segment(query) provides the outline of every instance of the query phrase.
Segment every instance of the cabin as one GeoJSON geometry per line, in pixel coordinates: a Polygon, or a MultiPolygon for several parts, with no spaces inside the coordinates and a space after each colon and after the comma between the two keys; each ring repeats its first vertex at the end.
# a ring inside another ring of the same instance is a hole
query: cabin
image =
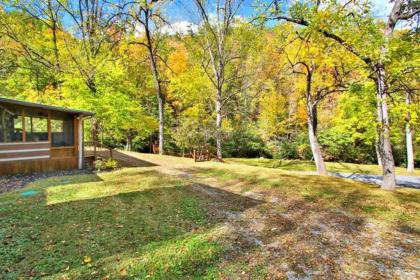
{"type": "Polygon", "coordinates": [[[64,170],[81,169],[85,166],[83,143],[84,137],[84,120],[94,117],[94,113],[90,112],[40,104],[5,98],[0,97],[0,176],[21,173],[47,172],[64,170]]]}

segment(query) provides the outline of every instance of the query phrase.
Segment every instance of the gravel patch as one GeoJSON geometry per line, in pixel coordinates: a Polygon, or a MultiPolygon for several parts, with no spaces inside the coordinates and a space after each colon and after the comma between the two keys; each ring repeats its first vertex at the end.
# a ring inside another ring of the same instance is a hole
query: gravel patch
{"type": "Polygon", "coordinates": [[[37,180],[51,177],[62,176],[76,175],[85,174],[90,174],[94,172],[92,169],[83,169],[81,170],[72,170],[52,172],[43,173],[25,174],[21,174],[4,176],[0,176],[0,194],[23,188],[29,183],[37,180]]]}

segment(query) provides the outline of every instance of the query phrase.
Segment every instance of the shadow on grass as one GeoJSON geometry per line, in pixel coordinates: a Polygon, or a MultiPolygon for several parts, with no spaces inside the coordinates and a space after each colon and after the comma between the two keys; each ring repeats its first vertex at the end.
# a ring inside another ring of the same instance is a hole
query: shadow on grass
{"type": "Polygon", "coordinates": [[[289,160],[285,163],[284,164],[281,160],[280,163],[280,165],[278,167],[285,170],[298,170],[311,171],[316,170],[315,167],[314,163],[309,161],[293,160],[289,160]]]}
{"type": "Polygon", "coordinates": [[[83,174],[75,176],[74,175],[64,176],[56,176],[44,179],[39,179],[38,183],[39,182],[43,182],[42,183],[38,185],[43,188],[59,186],[73,185],[78,184],[93,183],[98,182],[102,182],[103,180],[98,174],[94,173],[86,173],[88,174],[83,174]]]}
{"type": "Polygon", "coordinates": [[[235,163],[253,166],[270,168],[290,171],[294,170],[295,171],[315,171],[316,169],[314,162],[308,161],[297,160],[265,159],[240,159],[232,158],[227,160],[235,163]]]}
{"type": "Polygon", "coordinates": [[[289,199],[292,198],[317,205],[321,209],[341,209],[353,215],[362,215],[379,219],[387,219],[388,222],[396,222],[402,214],[397,208],[406,207],[405,214],[408,213],[407,220],[412,219],[416,216],[413,211],[420,202],[420,197],[415,190],[399,190],[392,192],[383,192],[378,186],[327,176],[276,173],[272,174],[260,170],[254,171],[249,171],[245,174],[231,169],[227,170],[197,167],[190,169],[190,172],[203,177],[214,177],[225,182],[222,186],[229,188],[232,180],[234,180],[239,192],[256,190],[258,192],[263,192],[272,193],[281,198],[289,199]]]}
{"type": "MultiPolygon", "coordinates": [[[[121,269],[127,269],[129,273],[134,273],[142,279],[151,272],[159,279],[194,277],[207,273],[207,269],[218,262],[224,249],[218,243],[218,237],[214,230],[229,217],[225,214],[231,211],[243,211],[261,204],[261,201],[235,194],[201,184],[179,184],[164,181],[164,186],[157,185],[147,189],[123,193],[116,193],[110,196],[91,198],[87,200],[76,200],[45,206],[47,198],[42,194],[18,202],[15,206],[0,210],[0,217],[8,217],[2,221],[2,234],[4,238],[0,251],[0,278],[5,279],[9,278],[50,276],[54,279],[66,275],[72,279],[99,279],[107,275],[119,276],[121,269]],[[88,256],[93,260],[84,263],[84,256],[88,256]]],[[[54,188],[52,184],[48,186],[54,188]]]]}
{"type": "Polygon", "coordinates": [[[155,170],[126,168],[118,171],[85,175],[83,178],[79,176],[72,177],[68,177],[64,184],[62,178],[58,177],[46,182],[40,180],[33,185],[43,188],[47,194],[46,201],[48,205],[63,203],[73,201],[95,199],[103,197],[108,197],[120,194],[135,192],[163,185],[171,186],[179,181],[164,176],[155,170]]]}
{"type": "MultiPolygon", "coordinates": [[[[3,243],[0,247],[0,268],[0,277],[15,279],[20,276],[37,278],[44,274],[52,279],[99,279],[110,274],[110,279],[119,278],[122,274],[133,275],[140,279],[242,278],[255,279],[259,277],[251,276],[260,266],[263,274],[266,267],[273,279],[287,278],[285,274],[278,274],[286,271],[296,278],[315,278],[329,279],[362,278],[386,278],[385,272],[401,268],[409,272],[413,253],[408,253],[407,244],[391,244],[393,239],[382,241],[384,246],[373,242],[378,240],[366,226],[366,217],[384,218],[390,213],[394,214],[402,210],[396,206],[403,201],[414,204],[416,199],[408,197],[412,191],[397,193],[394,200],[387,201],[393,194],[379,191],[377,187],[330,177],[275,173],[258,170],[254,171],[197,167],[185,170],[202,179],[217,179],[218,187],[212,184],[185,183],[185,179],[164,175],[154,170],[130,169],[103,174],[105,181],[90,185],[77,185],[55,186],[57,199],[72,192],[77,195],[68,201],[45,206],[46,196],[40,195],[26,199],[20,198],[12,208],[0,209],[3,243]],[[395,251],[405,252],[396,259],[392,258],[395,251]],[[84,255],[92,258],[91,262],[83,263],[84,255]],[[233,271],[231,275],[223,269],[227,266],[233,271]],[[274,202],[268,199],[273,195],[279,198],[274,202]],[[84,191],[89,199],[81,200],[84,191]],[[343,268],[343,260],[350,266],[343,268]],[[90,193],[92,187],[98,190],[90,193]],[[129,180],[130,186],[124,185],[129,180]],[[247,196],[241,195],[246,190],[247,196]]],[[[389,236],[390,231],[377,233],[389,236]]],[[[383,230],[379,227],[373,230],[383,230]]]]}
{"type": "MultiPolygon", "coordinates": [[[[119,151],[117,150],[113,150],[112,153],[112,158],[117,161],[118,161],[121,166],[126,167],[150,167],[157,166],[157,164],[141,159],[119,151]]],[[[100,157],[104,158],[108,158],[111,156],[110,155],[109,151],[97,151],[97,156],[100,157]]],[[[90,153],[86,155],[88,156],[93,156],[93,152],[88,152],[90,153]]]]}
{"type": "Polygon", "coordinates": [[[355,173],[364,174],[369,174],[372,172],[366,168],[363,168],[356,164],[352,164],[339,162],[335,162],[335,164],[341,168],[334,167],[336,168],[332,168],[331,167],[332,171],[341,172],[345,172],[354,174],[355,173]],[[348,166],[351,165],[351,168],[348,166]]]}
{"type": "Polygon", "coordinates": [[[128,154],[123,153],[118,151],[113,151],[113,157],[123,165],[121,166],[128,167],[150,167],[157,166],[157,164],[134,157],[128,154]]]}
{"type": "MultiPolygon", "coordinates": [[[[277,260],[273,263],[288,263],[287,270],[294,273],[295,278],[311,278],[311,273],[316,271],[316,278],[328,279],[365,278],[401,278],[400,271],[404,271],[405,275],[413,275],[413,261],[416,257],[416,246],[413,242],[418,234],[415,225],[417,219],[419,194],[414,190],[404,190],[393,192],[385,192],[372,185],[330,177],[311,175],[285,174],[261,170],[254,171],[229,168],[220,169],[194,168],[190,171],[202,179],[216,177],[221,180],[220,187],[241,193],[244,189],[268,202],[256,208],[261,212],[253,215],[249,225],[241,225],[241,228],[248,228],[254,232],[254,237],[260,240],[268,251],[253,259],[263,258],[267,255],[277,260]],[[397,259],[395,255],[396,251],[400,252],[397,259]],[[343,267],[343,260],[349,267],[343,267]]],[[[279,279],[289,277],[280,270],[279,279]]],[[[276,275],[276,271],[270,271],[270,275],[276,275]]],[[[270,266],[275,270],[276,266],[270,266]]]]}

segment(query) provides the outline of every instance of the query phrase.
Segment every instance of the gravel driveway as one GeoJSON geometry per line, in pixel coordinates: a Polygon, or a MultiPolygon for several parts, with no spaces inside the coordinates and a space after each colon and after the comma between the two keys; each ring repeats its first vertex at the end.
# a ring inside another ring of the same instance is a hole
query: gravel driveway
{"type": "MultiPolygon", "coordinates": [[[[332,172],[334,173],[330,173],[330,175],[338,177],[351,179],[379,185],[382,183],[382,176],[380,175],[376,175],[349,173],[336,173],[332,172]]],[[[420,177],[416,176],[396,176],[396,181],[398,186],[408,187],[413,188],[420,189],[420,177]]]]}

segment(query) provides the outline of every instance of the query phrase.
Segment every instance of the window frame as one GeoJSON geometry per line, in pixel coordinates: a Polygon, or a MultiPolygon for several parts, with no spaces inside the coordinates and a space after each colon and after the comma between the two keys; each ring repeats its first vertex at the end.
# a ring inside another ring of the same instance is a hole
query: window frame
{"type": "Polygon", "coordinates": [[[50,121],[50,140],[51,147],[52,149],[69,148],[74,148],[76,145],[75,134],[76,136],[76,130],[74,121],[75,119],[74,115],[69,114],[65,114],[51,115],[51,113],[49,117],[50,121]],[[53,132],[52,125],[51,125],[53,120],[60,121],[64,122],[63,123],[63,128],[62,126],[63,131],[59,133],[61,133],[65,134],[66,131],[65,126],[66,121],[69,121],[71,126],[71,133],[70,137],[72,143],[68,145],[55,146],[53,138],[53,132]]]}
{"type": "MultiPolygon", "coordinates": [[[[8,107],[1,104],[0,103],[0,107],[1,107],[5,110],[16,113],[17,118],[15,119],[20,119],[21,125],[21,131],[22,129],[21,136],[21,140],[17,141],[4,141],[3,136],[1,141],[0,144],[20,144],[25,142],[25,121],[24,116],[22,112],[23,109],[19,107],[8,107]]],[[[2,129],[5,129],[4,124],[2,124],[2,129]]]]}
{"type": "Polygon", "coordinates": [[[24,110],[23,108],[23,112],[24,116],[23,119],[25,123],[24,130],[25,137],[24,137],[26,143],[41,143],[50,142],[50,121],[49,112],[42,110],[34,110],[31,112],[35,112],[43,114],[41,117],[41,115],[39,116],[33,113],[31,114],[26,114],[25,108],[24,110]],[[46,140],[35,141],[26,141],[27,139],[28,140],[28,131],[26,125],[28,124],[25,122],[31,121],[31,119],[36,119],[44,121],[46,120],[46,131],[36,132],[38,131],[33,131],[33,126],[30,130],[29,134],[40,133],[46,133],[47,137],[46,136],[46,140]]]}

